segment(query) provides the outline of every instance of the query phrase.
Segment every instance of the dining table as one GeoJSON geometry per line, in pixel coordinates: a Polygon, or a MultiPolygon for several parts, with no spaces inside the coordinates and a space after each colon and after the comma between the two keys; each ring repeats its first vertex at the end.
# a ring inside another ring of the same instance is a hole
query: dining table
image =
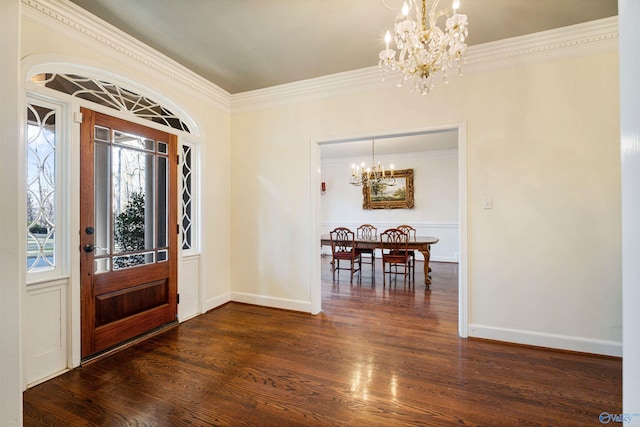
{"type": "MultiPolygon", "coordinates": [[[[429,266],[431,245],[436,244],[439,240],[438,238],[429,236],[417,236],[408,240],[408,250],[417,250],[424,256],[424,282],[427,286],[431,285],[431,279],[429,275],[429,266]]],[[[357,248],[376,249],[383,249],[383,242],[379,239],[368,239],[360,237],[356,237],[354,242],[357,248]]],[[[329,234],[323,234],[321,237],[321,246],[331,246],[331,239],[329,234]]]]}

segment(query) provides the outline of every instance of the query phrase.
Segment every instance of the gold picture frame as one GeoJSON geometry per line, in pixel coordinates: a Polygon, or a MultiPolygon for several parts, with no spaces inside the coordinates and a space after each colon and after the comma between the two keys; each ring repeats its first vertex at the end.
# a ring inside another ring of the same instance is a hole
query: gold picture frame
{"type": "Polygon", "coordinates": [[[384,184],[367,186],[363,184],[363,209],[414,209],[414,203],[413,168],[394,171],[394,177],[396,181],[395,185],[391,186],[384,184]]]}

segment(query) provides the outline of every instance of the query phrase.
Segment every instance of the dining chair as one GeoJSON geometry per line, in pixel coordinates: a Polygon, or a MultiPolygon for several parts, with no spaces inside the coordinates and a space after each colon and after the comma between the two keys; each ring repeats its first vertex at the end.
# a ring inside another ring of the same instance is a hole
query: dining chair
{"type": "Polygon", "coordinates": [[[333,280],[335,281],[336,270],[339,276],[339,270],[350,270],[350,282],[353,283],[353,278],[355,271],[359,272],[359,278],[361,278],[361,256],[356,250],[355,237],[355,233],[349,229],[344,227],[338,227],[330,232],[330,237],[332,254],[333,274],[333,280]],[[340,261],[349,261],[349,267],[340,267],[340,261]],[[356,263],[358,267],[356,269],[356,263]]]}
{"type": "Polygon", "coordinates": [[[408,235],[403,231],[396,228],[386,230],[380,234],[382,253],[383,275],[383,286],[386,286],[386,274],[395,274],[397,281],[398,268],[401,264],[404,267],[403,274],[404,285],[406,286],[407,276],[410,272],[411,257],[408,250],[408,235]],[[387,264],[390,266],[387,271],[387,264]]]}
{"type": "MultiPolygon", "coordinates": [[[[414,242],[416,239],[416,229],[409,225],[404,224],[396,227],[406,233],[408,236],[409,241],[413,240],[414,242]]],[[[411,259],[411,264],[410,269],[412,273],[412,278],[415,282],[415,261],[416,259],[415,254],[415,250],[408,250],[408,254],[410,255],[411,259]]]]}
{"type": "MultiPolygon", "coordinates": [[[[378,239],[377,232],[377,228],[370,224],[362,224],[357,228],[356,233],[356,237],[359,239],[369,240],[373,241],[378,239]]],[[[368,248],[356,247],[356,252],[361,255],[361,262],[364,264],[371,264],[372,268],[372,275],[375,274],[375,248],[368,248]],[[367,257],[363,257],[362,255],[367,255],[367,257]],[[369,259],[368,263],[365,259],[369,259]]]]}

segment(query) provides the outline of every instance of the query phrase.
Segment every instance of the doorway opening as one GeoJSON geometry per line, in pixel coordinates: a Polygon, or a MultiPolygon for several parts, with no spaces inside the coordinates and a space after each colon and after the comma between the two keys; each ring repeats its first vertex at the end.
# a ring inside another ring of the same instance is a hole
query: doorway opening
{"type": "MultiPolygon", "coordinates": [[[[311,165],[312,175],[310,181],[311,186],[312,224],[311,233],[313,245],[311,251],[312,255],[311,300],[312,313],[316,314],[321,311],[321,284],[320,280],[321,249],[317,242],[327,225],[323,220],[324,216],[322,198],[332,190],[332,186],[324,180],[322,168],[326,163],[326,152],[332,152],[330,156],[354,158],[358,157],[367,162],[371,157],[371,140],[376,139],[376,160],[379,155],[386,165],[393,158],[404,158],[404,164],[401,169],[415,163],[416,152],[453,152],[456,157],[457,173],[454,177],[457,181],[457,223],[453,231],[457,250],[453,258],[445,260],[458,262],[458,332],[461,337],[467,337],[467,201],[466,162],[466,131],[465,122],[456,124],[417,129],[362,135],[345,138],[311,140],[311,165]],[[319,194],[322,187],[325,195],[319,194]]],[[[348,181],[351,166],[340,165],[344,170],[344,183],[348,181]]],[[[362,222],[362,218],[355,218],[352,225],[362,222]]],[[[415,188],[416,193],[421,192],[420,188],[415,188]]]]}

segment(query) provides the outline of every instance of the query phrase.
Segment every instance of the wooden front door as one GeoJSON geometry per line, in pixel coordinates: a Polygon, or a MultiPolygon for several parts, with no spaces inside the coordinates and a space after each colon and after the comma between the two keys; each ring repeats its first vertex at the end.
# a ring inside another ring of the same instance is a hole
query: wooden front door
{"type": "Polygon", "coordinates": [[[176,320],[177,312],[177,143],[177,136],[84,109],[81,130],[80,250],[81,254],[81,352],[83,360],[100,353],[176,320]]]}

